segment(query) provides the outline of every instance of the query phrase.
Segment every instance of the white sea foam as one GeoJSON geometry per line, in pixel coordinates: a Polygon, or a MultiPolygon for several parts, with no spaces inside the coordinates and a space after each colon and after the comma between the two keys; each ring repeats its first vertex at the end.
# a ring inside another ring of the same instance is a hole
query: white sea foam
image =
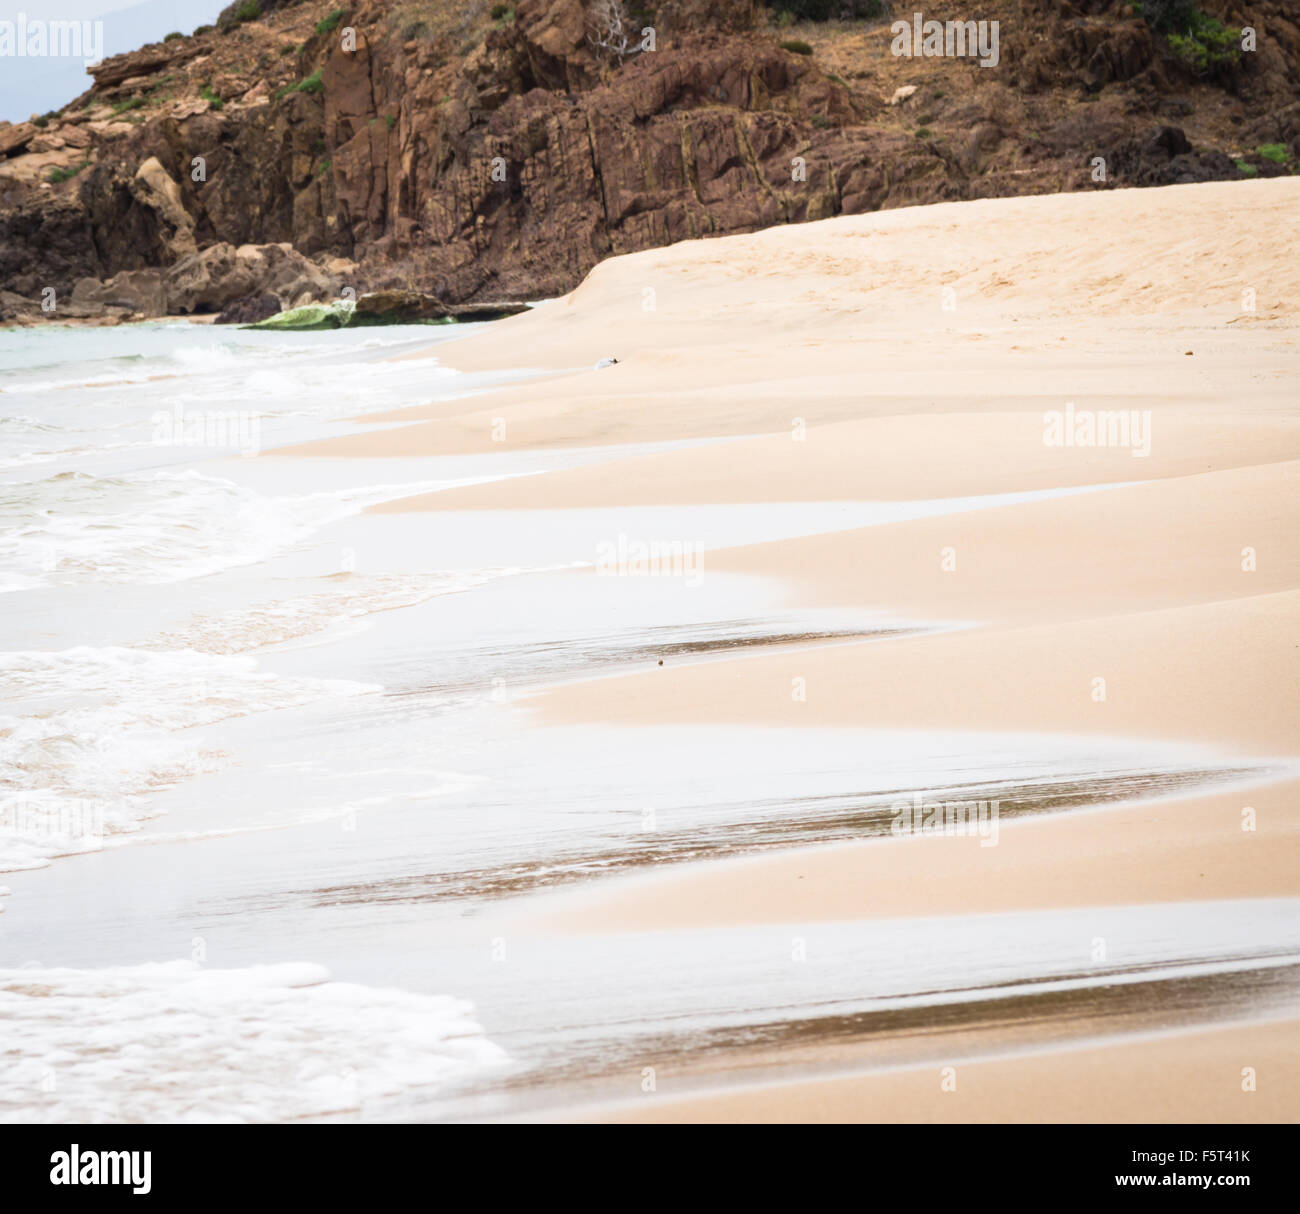
{"type": "Polygon", "coordinates": [[[377,1102],[418,1093],[423,1101],[454,1084],[502,1066],[507,1059],[473,1018],[473,1005],[457,999],[332,981],[323,966],[299,963],[210,971],[191,961],[100,969],[0,969],[0,1059],[6,1082],[0,1086],[0,1122],[150,1121],[159,1122],[264,1121],[362,1115],[377,1102]]]}
{"type": "Polygon", "coordinates": [[[46,432],[57,431],[59,427],[34,417],[23,415],[0,416],[0,435],[6,435],[12,432],[46,432]]]}
{"type": "Polygon", "coordinates": [[[221,370],[235,366],[242,362],[241,353],[234,347],[217,345],[187,346],[175,347],[170,353],[170,359],[187,370],[199,372],[221,370]]]}
{"type": "Polygon", "coordinates": [[[16,470],[53,462],[79,466],[110,450],[119,456],[154,447],[154,416],[181,405],[190,413],[256,414],[263,448],[305,437],[310,420],[346,418],[395,407],[466,382],[464,376],[429,359],[407,360],[386,356],[386,349],[421,348],[450,336],[427,328],[407,329],[388,337],[357,332],[273,334],[187,326],[138,326],[108,334],[83,329],[73,339],[52,329],[20,333],[0,331],[0,396],[7,414],[25,419],[20,425],[0,421],[0,470],[16,470]]]}
{"type": "Polygon", "coordinates": [[[7,379],[3,390],[6,395],[41,395],[56,392],[73,390],[115,388],[119,386],[141,384],[149,381],[150,375],[145,369],[129,373],[125,371],[113,373],[112,378],[103,378],[102,373],[91,375],[89,371],[80,377],[51,380],[39,379],[29,380],[7,379]]]}
{"type": "Polygon", "coordinates": [[[264,711],[292,707],[334,696],[380,691],[377,686],[341,680],[285,677],[261,671],[255,658],[182,651],[153,652],[116,647],[0,653],[0,680],[6,687],[8,712],[0,718],[0,871],[43,866],[53,857],[99,849],[136,830],[155,813],[149,795],[219,765],[223,756],[177,731],[264,711]]]}
{"type": "Polygon", "coordinates": [[[0,494],[0,561],[7,571],[2,590],[21,590],[35,585],[115,582],[161,584],[187,580],[229,568],[257,563],[302,543],[322,527],[384,501],[446,487],[443,482],[384,484],[296,496],[268,497],[234,481],[193,471],[164,470],[98,477],[82,472],[65,472],[41,482],[7,486],[0,494]]]}
{"type": "Polygon", "coordinates": [[[185,626],[160,636],[155,647],[162,649],[191,649],[218,654],[245,653],[254,649],[300,641],[327,632],[334,638],[367,627],[366,618],[373,613],[416,605],[441,595],[465,591],[499,577],[522,571],[518,569],[452,571],[398,575],[335,574],[329,580],[329,588],[313,594],[280,599],[225,612],[195,614],[185,626]]]}

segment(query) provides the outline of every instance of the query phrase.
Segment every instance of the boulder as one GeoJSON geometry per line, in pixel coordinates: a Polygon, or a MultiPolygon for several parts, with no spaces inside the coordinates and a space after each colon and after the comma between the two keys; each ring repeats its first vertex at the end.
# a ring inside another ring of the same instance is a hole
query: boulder
{"type": "Polygon", "coordinates": [[[362,294],[356,301],[354,317],[357,324],[380,324],[413,323],[445,319],[449,314],[447,305],[437,297],[415,291],[394,289],[362,294]]]}
{"type": "Polygon", "coordinates": [[[282,305],[309,300],[328,300],[338,293],[339,282],[287,243],[236,246],[221,243],[181,259],[166,272],[169,311],[176,313],[219,312],[229,305],[250,295],[274,294],[282,305]]]}
{"type": "Polygon", "coordinates": [[[482,321],[498,319],[527,310],[527,303],[513,301],[487,302],[472,304],[449,304],[435,296],[407,289],[388,289],[363,294],[356,300],[351,325],[375,325],[429,323],[453,320],[482,321]]]}
{"type": "Polygon", "coordinates": [[[22,321],[34,321],[41,317],[40,303],[16,292],[0,288],[0,322],[11,324],[22,321]]]}
{"type": "Polygon", "coordinates": [[[332,329],[347,327],[351,324],[354,303],[349,300],[337,300],[327,304],[315,304],[294,308],[249,326],[256,330],[293,331],[332,329]]]}
{"type": "Polygon", "coordinates": [[[119,308],[151,317],[167,315],[167,294],[161,269],[142,269],[121,272],[106,281],[88,277],[77,280],[72,293],[72,302],[77,305],[119,308]]]}
{"type": "Polygon", "coordinates": [[[25,150],[27,146],[38,133],[38,128],[32,124],[24,122],[16,124],[5,123],[0,125],[0,157],[5,157],[13,155],[25,150]]]}
{"type": "Polygon", "coordinates": [[[518,314],[528,310],[529,305],[524,302],[502,301],[451,305],[448,310],[450,319],[463,322],[495,320],[518,314]]]}
{"type": "Polygon", "coordinates": [[[1237,180],[1241,175],[1233,159],[1218,149],[1194,149],[1181,128],[1166,126],[1153,131],[1144,139],[1129,139],[1106,152],[1107,167],[1127,183],[1149,186],[1196,183],[1220,180],[1237,180]]]}
{"type": "Polygon", "coordinates": [[[93,142],[91,132],[80,125],[66,123],[59,128],[58,133],[66,146],[81,149],[89,149],[93,142]]]}
{"type": "Polygon", "coordinates": [[[245,295],[227,305],[217,317],[214,324],[227,324],[251,325],[276,315],[281,311],[280,301],[275,295],[265,292],[245,295]]]}
{"type": "Polygon", "coordinates": [[[202,45],[193,39],[182,39],[169,42],[151,44],[135,51],[109,57],[87,68],[98,89],[102,90],[121,85],[134,78],[149,77],[162,69],[179,65],[198,56],[202,51],[202,45]]]}
{"type": "Polygon", "coordinates": [[[41,300],[29,298],[9,290],[0,290],[0,323],[22,325],[73,320],[91,321],[113,324],[132,318],[132,312],[125,307],[112,307],[103,303],[56,296],[56,306],[48,312],[43,308],[41,300]]]}

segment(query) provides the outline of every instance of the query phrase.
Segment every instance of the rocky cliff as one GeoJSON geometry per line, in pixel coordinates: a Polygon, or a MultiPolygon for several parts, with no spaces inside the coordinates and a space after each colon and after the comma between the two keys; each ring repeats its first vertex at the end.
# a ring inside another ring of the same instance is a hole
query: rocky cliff
{"type": "Polygon", "coordinates": [[[1300,21],[1288,0],[1148,0],[1145,6],[1102,0],[1049,0],[897,5],[901,17],[999,22],[997,65],[960,55],[895,55],[894,14],[879,0],[786,0],[799,19],[740,0],[638,0],[518,0],[509,7],[480,0],[358,0],[346,11],[326,3],[242,0],[209,28],[106,61],[93,70],[94,86],[59,112],[0,129],[0,310],[19,315],[53,289],[58,315],[219,310],[240,295],[270,292],[285,306],[346,289],[414,288],[450,302],[545,297],[571,289],[600,258],[689,238],[944,199],[1129,186],[1293,172],[1300,152],[1300,21]],[[1255,31],[1255,49],[1240,49],[1242,28],[1255,31]]]}

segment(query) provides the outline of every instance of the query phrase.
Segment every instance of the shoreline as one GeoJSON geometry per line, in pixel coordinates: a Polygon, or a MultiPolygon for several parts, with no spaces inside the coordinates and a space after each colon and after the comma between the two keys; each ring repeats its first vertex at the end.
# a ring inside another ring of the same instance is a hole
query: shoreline
{"type": "MultiPolygon", "coordinates": [[[[1243,1050],[1261,1067],[1269,1115],[1294,1115],[1295,1052],[1275,1027],[1241,1026],[1267,1012],[1289,1027],[1296,997],[1287,982],[1183,1000],[1181,981],[1291,963],[1300,893],[1300,266],[1268,255],[1290,234],[1300,181],[991,200],[781,228],[607,260],[569,297],[419,353],[351,363],[348,376],[305,354],[296,378],[352,413],[351,433],[267,453],[296,458],[228,469],[214,508],[164,473],[163,507],[186,520],[188,547],[162,551],[182,576],[161,612],[172,638],[238,627],[286,640],[257,651],[250,667],[235,628],[229,658],[195,665],[249,681],[248,703],[266,705],[278,680],[291,711],[211,721],[178,675],[177,721],[195,723],[187,785],[153,797],[175,811],[173,838],[69,863],[57,880],[17,877],[10,939],[48,962],[141,964],[210,932],[222,969],[274,961],[337,967],[341,981],[485,1008],[483,1032],[515,1047],[555,1118],[586,1116],[559,1107],[569,1083],[670,1058],[661,1102],[609,1116],[963,1120],[1059,1113],[1067,1092],[1099,1120],[1116,1115],[1104,1099],[1132,1057],[1098,1025],[1141,1023],[1151,1079],[1123,1111],[1139,1119],[1173,1109],[1196,1120],[1239,1112],[1224,1093],[1243,1050]],[[996,838],[852,835],[881,827],[882,803],[942,790],[1006,808],[996,838]],[[862,1075],[861,1017],[885,1055],[911,1034],[945,1046],[976,1077],[969,1103],[934,1104],[924,1069],[862,1075]],[[999,1041],[1053,1040],[1038,1062],[985,1057],[990,1033],[944,1036],[981,1000],[1004,1002],[999,1041]],[[482,366],[531,368],[535,374],[397,412],[384,406],[479,381],[482,366]],[[1053,441],[1051,419],[1124,418],[1115,442],[1053,441]],[[721,1093],[671,1096],[675,1053],[687,1055],[695,1078],[761,1080],[721,1093]],[[68,894],[86,873],[101,922],[77,934],[68,894]],[[1261,311],[1242,316],[1222,262],[1258,287],[1261,311]],[[790,934],[824,945],[808,968],[790,966],[790,934]],[[1087,960],[1100,921],[1116,948],[1099,970],[1087,960]],[[1124,976],[1147,973],[1150,999],[1113,997],[1124,976]],[[600,553],[667,550],[663,568],[600,553]],[[216,562],[202,581],[186,562],[206,542],[216,562]],[[222,502],[240,503],[245,530],[226,535],[222,502]],[[239,546],[267,546],[253,565],[222,563],[239,546]],[[645,860],[643,871],[606,877],[627,855],[645,860]],[[958,308],[941,307],[941,288],[955,282],[958,308]],[[1074,982],[1089,998],[1052,1000],[1074,982]]],[[[112,585],[95,596],[111,646],[139,633],[135,481],[55,486],[107,492],[121,522],[71,554],[112,585]]],[[[58,603],[88,637],[90,610],[55,576],[24,608],[30,636],[44,638],[43,604],[58,603]]],[[[255,401],[278,368],[235,373],[231,383],[255,401]]],[[[397,1091],[390,1107],[429,1111],[428,1093],[397,1091]]]]}
{"type": "Polygon", "coordinates": [[[535,896],[496,913],[505,922],[540,931],[567,934],[611,933],[726,926],[1010,912],[1240,898],[1300,896],[1300,779],[1285,776],[1230,792],[1200,792],[1110,806],[1092,806],[1002,823],[996,847],[982,848],[975,837],[891,837],[793,847],[770,854],[738,856],[677,865],[666,871],[609,877],[590,887],[535,896]],[[1242,809],[1255,810],[1257,830],[1242,830],[1242,809]]]}
{"type": "MultiPolygon", "coordinates": [[[[557,376],[527,396],[504,392],[465,417],[404,410],[405,432],[361,443],[371,456],[398,440],[408,449],[473,449],[490,412],[506,417],[523,443],[642,436],[645,415],[692,436],[735,439],[512,484],[476,486],[382,510],[556,510],[688,502],[935,497],[1112,482],[1109,491],[707,552],[704,568],[777,579],[800,606],[859,606],[901,617],[974,620],[963,631],[666,668],[551,688],[527,702],[540,723],[650,725],[666,722],[1016,730],[1173,740],[1248,755],[1300,756],[1300,654],[1292,639],[1300,608],[1294,484],[1300,429],[1284,385],[1300,368],[1291,318],[1265,329],[1214,316],[1107,319],[1059,275],[1049,289],[1081,309],[1071,321],[1015,322],[987,298],[971,329],[946,335],[979,351],[974,368],[1015,365],[1026,338],[1042,347],[1010,381],[1010,412],[966,396],[972,369],[936,367],[923,381],[933,399],[924,411],[915,384],[884,369],[878,400],[855,398],[854,324],[831,314],[813,342],[800,333],[781,350],[817,350],[812,384],[828,386],[815,407],[780,404],[795,382],[775,369],[761,330],[723,353],[705,309],[669,327],[660,344],[595,377],[557,376]],[[1067,359],[1070,398],[1096,408],[1151,408],[1151,452],[1045,446],[1042,416],[1058,352],[1047,348],[1054,328],[1089,347],[1118,343],[1121,365],[1067,359]],[[1264,368],[1246,400],[1233,390],[1243,357],[1264,368]],[[791,415],[808,414],[807,441],[791,443],[791,415]],[[956,571],[941,566],[945,549],[956,553],[956,571]],[[627,381],[633,363],[646,382],[627,381]]],[[[840,843],[678,866],[527,899],[503,917],[524,929],[580,935],[1100,906],[1300,895],[1300,784],[1292,774],[1263,785],[1008,822],[997,847],[980,852],[971,839],[895,839],[840,843]],[[1255,831],[1242,830],[1246,806],[1256,814],[1255,831]]],[[[1017,1087],[1020,1062],[992,1063],[984,1107],[938,1106],[900,1080],[769,1081],[737,1093],[608,1112],[614,1120],[851,1120],[876,1107],[882,1120],[1059,1118],[1232,1119],[1230,1089],[1183,1091],[1170,1079],[1212,1046],[1227,1058],[1224,1033],[1180,1037],[1171,1029],[1144,1047],[1089,1046],[1037,1067],[1068,1100],[1017,1087]],[[1089,1073],[1117,1077],[1154,1057],[1153,1096],[1116,1113],[1087,1086],[1089,1073]]],[[[568,331],[599,333],[599,313],[579,306],[613,300],[620,280],[615,260],[568,300],[568,331]]],[[[1259,1046],[1288,1077],[1300,1071],[1297,1050],[1268,1031],[1259,1046]]],[[[681,252],[624,258],[625,284],[641,263],[696,274],[681,252]]],[[[799,309],[774,300],[760,280],[753,294],[772,308],[762,330],[799,309]]],[[[713,301],[721,288],[695,277],[687,302],[713,301]]],[[[1005,233],[991,243],[989,265],[1012,264],[1005,233]]],[[[1159,263],[1151,274],[1197,282],[1197,271],[1159,263]]],[[[1295,1103],[1281,1096],[1263,1116],[1295,1118],[1295,1103]]],[[[702,260],[735,278],[736,267],[702,249],[702,260]]],[[[561,328],[537,315],[538,342],[561,328]]],[[[909,220],[941,226],[933,208],[909,220]]],[[[565,357],[579,338],[567,332],[559,349],[565,357]]],[[[923,324],[914,308],[897,328],[923,324]]],[[[790,242],[813,244],[813,228],[790,242]]],[[[339,442],[315,450],[346,455],[339,442]]]]}

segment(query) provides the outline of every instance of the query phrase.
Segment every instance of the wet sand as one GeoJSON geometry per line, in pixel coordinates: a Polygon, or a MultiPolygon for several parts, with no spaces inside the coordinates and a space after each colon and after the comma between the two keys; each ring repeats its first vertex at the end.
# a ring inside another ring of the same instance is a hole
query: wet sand
{"type": "Polygon", "coordinates": [[[1000,830],[997,847],[981,848],[974,838],[887,838],[839,844],[643,876],[581,892],[533,909],[545,926],[557,931],[633,931],[697,925],[830,920],[1167,902],[1186,899],[1300,895],[1300,783],[1289,781],[1270,786],[1010,822],[1000,830]],[[1244,808],[1255,810],[1255,831],[1242,830],[1244,808]]]}
{"type": "Polygon", "coordinates": [[[662,1088],[640,1100],[574,1113],[574,1117],[619,1122],[831,1122],[887,1123],[1038,1122],[1096,1123],[1294,1122],[1300,1119],[1292,1096],[1300,1076],[1300,1021],[1285,1020],[1272,1023],[1240,1024],[998,1058],[957,1058],[904,1069],[812,1080],[747,1085],[696,1095],[675,1096],[662,1088]],[[1244,1090],[1246,1067],[1253,1071],[1254,1090],[1244,1090]]]}

